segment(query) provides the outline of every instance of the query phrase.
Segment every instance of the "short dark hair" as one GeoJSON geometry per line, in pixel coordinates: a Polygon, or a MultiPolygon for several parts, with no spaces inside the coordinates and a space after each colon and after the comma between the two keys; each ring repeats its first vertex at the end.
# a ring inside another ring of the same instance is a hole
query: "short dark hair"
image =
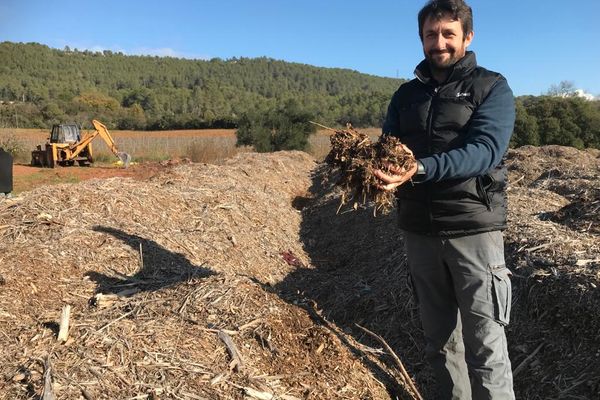
{"type": "Polygon", "coordinates": [[[427,4],[421,9],[418,15],[419,31],[419,35],[422,41],[423,39],[423,27],[426,19],[430,17],[440,19],[445,15],[448,14],[455,20],[459,20],[461,23],[464,37],[473,30],[473,21],[472,10],[470,6],[466,4],[464,0],[429,0],[427,4]]]}

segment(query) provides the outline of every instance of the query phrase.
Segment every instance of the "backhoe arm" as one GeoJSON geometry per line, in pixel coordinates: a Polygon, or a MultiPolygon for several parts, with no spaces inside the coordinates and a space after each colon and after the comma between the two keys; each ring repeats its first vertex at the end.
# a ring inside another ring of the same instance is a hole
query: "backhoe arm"
{"type": "Polygon", "coordinates": [[[113,154],[119,157],[118,153],[119,153],[118,149],[113,139],[105,125],[100,122],[96,120],[92,120],[92,123],[97,133],[105,142],[113,154]]]}
{"type": "Polygon", "coordinates": [[[99,135],[105,142],[112,153],[118,158],[119,158],[126,168],[131,160],[131,156],[124,152],[120,152],[117,147],[115,142],[105,125],[100,122],[96,120],[92,120],[92,123],[95,129],[95,132],[86,135],[82,138],[81,142],[76,145],[82,149],[90,143],[95,137],[99,135]]]}

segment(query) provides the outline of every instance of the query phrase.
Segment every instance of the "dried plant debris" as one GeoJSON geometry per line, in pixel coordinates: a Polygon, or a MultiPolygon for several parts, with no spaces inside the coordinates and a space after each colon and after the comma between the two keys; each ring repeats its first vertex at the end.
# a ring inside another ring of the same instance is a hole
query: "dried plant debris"
{"type": "Polygon", "coordinates": [[[395,197],[393,191],[385,191],[380,187],[381,181],[372,173],[377,169],[390,173],[390,167],[394,166],[407,170],[414,166],[415,158],[401,143],[397,138],[390,136],[383,136],[374,143],[369,136],[356,130],[349,123],[345,130],[336,130],[331,137],[331,149],[325,160],[332,172],[338,175],[337,183],[342,189],[341,207],[351,201],[355,209],[360,205],[366,205],[372,202],[376,210],[386,214],[393,208],[395,197]]]}
{"type": "Polygon", "coordinates": [[[151,178],[141,181],[128,178],[94,179],[71,185],[42,186],[0,204],[0,400],[41,398],[50,394],[49,383],[56,399],[246,399],[250,393],[281,399],[391,399],[364,361],[352,352],[337,335],[315,323],[305,309],[279,296],[274,288],[290,275],[308,273],[314,268],[298,236],[302,226],[301,213],[292,206],[293,200],[308,189],[315,160],[303,152],[280,152],[270,154],[242,153],[218,166],[194,163],[166,166],[151,178]],[[59,342],[61,311],[66,305],[71,308],[68,340],[59,342]]]}
{"type": "MultiPolygon", "coordinates": [[[[327,169],[303,152],[279,152],[270,154],[242,153],[218,166],[194,163],[163,167],[144,180],[113,178],[41,187],[0,203],[0,400],[41,399],[48,381],[57,399],[194,399],[237,400],[255,398],[318,400],[375,400],[410,399],[398,367],[380,342],[357,327],[357,323],[382,337],[399,357],[425,399],[436,398],[433,375],[424,358],[424,341],[417,308],[409,286],[401,232],[392,213],[373,219],[365,209],[333,217],[340,189],[321,184],[327,169]],[[68,341],[59,342],[61,309],[71,305],[68,341]]],[[[511,324],[506,327],[517,399],[600,399],[600,257],[599,223],[600,151],[547,146],[509,150],[508,229],[504,231],[506,264],[514,272],[511,324]],[[570,204],[582,211],[565,213],[570,204]]]]}

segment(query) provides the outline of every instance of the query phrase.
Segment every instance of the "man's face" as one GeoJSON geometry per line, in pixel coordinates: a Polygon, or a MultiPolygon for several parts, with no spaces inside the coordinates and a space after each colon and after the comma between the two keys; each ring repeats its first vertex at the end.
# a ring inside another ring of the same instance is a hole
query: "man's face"
{"type": "Polygon", "coordinates": [[[453,20],[449,15],[445,14],[440,20],[430,16],[425,21],[423,25],[423,36],[422,41],[425,58],[429,61],[431,67],[438,70],[450,68],[465,55],[467,47],[470,45],[473,37],[473,31],[464,36],[460,20],[453,20]]]}

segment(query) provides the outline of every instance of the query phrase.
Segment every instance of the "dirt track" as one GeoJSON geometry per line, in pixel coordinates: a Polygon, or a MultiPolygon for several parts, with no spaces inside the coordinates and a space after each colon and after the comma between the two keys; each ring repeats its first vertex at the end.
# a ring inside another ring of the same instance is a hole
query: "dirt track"
{"type": "MultiPolygon", "coordinates": [[[[286,152],[266,155],[241,154],[221,166],[194,164],[165,168],[146,180],[117,177],[37,188],[0,205],[0,360],[0,398],[21,399],[36,397],[42,392],[46,359],[50,356],[52,382],[57,398],[171,398],[240,399],[273,394],[282,399],[409,399],[397,369],[378,343],[357,327],[356,323],[379,333],[402,359],[426,399],[433,396],[431,372],[422,358],[423,342],[416,311],[406,280],[401,233],[395,228],[395,213],[374,218],[370,209],[337,213],[340,192],[324,181],[321,168],[304,153],[286,152]],[[72,306],[70,340],[61,345],[56,339],[61,308],[68,303],[72,306]],[[237,362],[228,350],[224,335],[228,335],[240,356],[237,362]]],[[[509,188],[510,228],[506,233],[507,263],[515,273],[513,321],[508,330],[513,367],[518,369],[515,384],[519,399],[598,398],[600,394],[599,328],[600,245],[597,232],[600,195],[600,154],[550,146],[510,151],[508,159],[512,183],[509,188]]]]}

